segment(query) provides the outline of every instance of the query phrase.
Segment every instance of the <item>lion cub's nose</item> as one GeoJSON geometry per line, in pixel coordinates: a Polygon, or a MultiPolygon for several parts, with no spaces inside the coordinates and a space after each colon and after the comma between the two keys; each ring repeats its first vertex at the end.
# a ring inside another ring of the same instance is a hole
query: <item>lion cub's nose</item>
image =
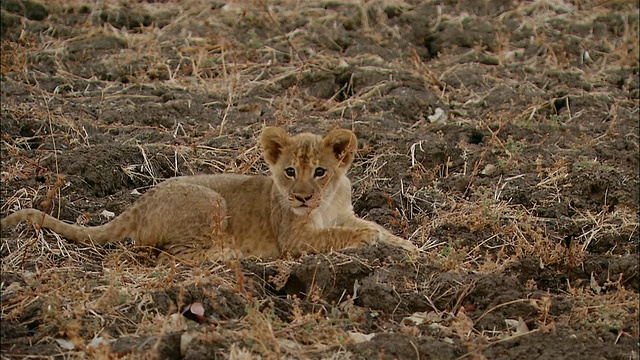
{"type": "Polygon", "coordinates": [[[305,197],[298,195],[294,195],[295,198],[302,203],[306,203],[308,201],[312,198],[312,195],[307,196],[305,197]]]}

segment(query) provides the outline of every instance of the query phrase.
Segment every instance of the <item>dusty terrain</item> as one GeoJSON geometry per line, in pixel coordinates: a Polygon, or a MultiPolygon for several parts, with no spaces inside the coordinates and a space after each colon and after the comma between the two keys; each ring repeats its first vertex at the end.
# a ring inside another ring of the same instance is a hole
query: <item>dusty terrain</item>
{"type": "Polygon", "coordinates": [[[180,359],[270,358],[399,359],[638,359],[638,295],[639,15],[636,1],[320,1],[175,1],[105,2],[5,0],[1,4],[1,215],[26,207],[38,207],[64,220],[94,225],[109,221],[153,185],[175,175],[228,172],[262,174],[267,172],[254,143],[263,125],[279,125],[293,132],[323,132],[339,126],[356,131],[361,148],[350,176],[354,184],[354,203],[358,215],[378,222],[421,247],[416,257],[385,245],[297,259],[242,260],[221,264],[155,266],[156,252],[123,243],[102,247],[77,246],[51,233],[26,226],[1,231],[1,355],[3,359],[147,358],[180,359]]]}

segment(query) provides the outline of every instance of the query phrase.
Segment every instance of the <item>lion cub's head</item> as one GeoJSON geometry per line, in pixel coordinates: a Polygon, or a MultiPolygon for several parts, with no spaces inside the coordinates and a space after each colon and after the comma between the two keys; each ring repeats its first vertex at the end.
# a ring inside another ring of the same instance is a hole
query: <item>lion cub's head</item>
{"type": "Polygon", "coordinates": [[[260,139],[260,144],[262,148],[265,160],[268,164],[277,188],[288,202],[294,212],[299,215],[307,214],[328,200],[332,198],[339,186],[347,182],[345,173],[353,161],[357,148],[357,139],[352,131],[340,129],[331,131],[324,137],[308,133],[291,136],[281,128],[275,127],[268,127],[263,130],[260,139]]]}

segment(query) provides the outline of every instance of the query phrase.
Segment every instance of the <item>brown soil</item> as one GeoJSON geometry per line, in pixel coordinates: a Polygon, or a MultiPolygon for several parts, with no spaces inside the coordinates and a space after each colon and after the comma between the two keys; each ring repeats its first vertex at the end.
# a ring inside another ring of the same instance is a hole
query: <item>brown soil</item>
{"type": "Polygon", "coordinates": [[[68,221],[97,225],[122,211],[152,185],[175,175],[228,172],[261,174],[267,171],[254,144],[263,125],[278,125],[295,132],[350,128],[359,136],[361,150],[351,172],[356,212],[412,240],[421,250],[416,257],[385,245],[295,259],[242,260],[223,264],[156,266],[154,249],[138,249],[127,243],[98,247],[77,246],[51,233],[30,228],[2,229],[1,344],[2,358],[159,358],[174,359],[263,358],[440,359],[633,359],[638,357],[639,69],[639,11],[637,1],[373,1],[369,2],[295,1],[215,2],[195,0],[177,1],[104,2],[7,0],[1,2],[1,172],[2,216],[22,207],[37,207],[68,221]],[[203,305],[203,317],[186,308],[193,303],[203,305]]]}

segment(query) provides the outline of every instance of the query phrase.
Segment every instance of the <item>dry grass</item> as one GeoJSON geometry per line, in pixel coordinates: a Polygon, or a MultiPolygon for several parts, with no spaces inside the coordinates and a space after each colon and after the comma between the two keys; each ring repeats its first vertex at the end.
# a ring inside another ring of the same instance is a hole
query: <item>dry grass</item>
{"type": "Polygon", "coordinates": [[[223,172],[265,174],[266,168],[255,145],[255,136],[266,122],[296,130],[324,131],[336,127],[352,127],[365,143],[353,168],[354,200],[371,217],[411,239],[421,250],[417,256],[394,255],[390,249],[292,259],[204,264],[200,266],[155,265],[156,251],[119,243],[107,248],[75,245],[50,232],[24,227],[2,233],[1,322],[17,335],[3,343],[3,358],[153,358],[154,351],[169,357],[217,355],[229,359],[334,357],[360,356],[352,345],[371,342],[372,334],[394,333],[411,336],[411,351],[424,352],[419,342],[428,339],[454,347],[472,358],[482,358],[483,351],[512,340],[569,327],[583,334],[614,334],[613,344],[637,344],[627,356],[637,355],[638,295],[632,284],[639,271],[621,260],[637,258],[638,210],[623,199],[638,182],[637,169],[628,169],[638,151],[637,71],[639,58],[637,4],[629,1],[524,1],[497,16],[476,16],[472,7],[432,4],[427,20],[421,7],[405,1],[261,1],[219,3],[173,0],[148,3],[48,1],[49,17],[43,22],[22,19],[15,36],[2,40],[1,168],[2,214],[29,207],[46,208],[51,214],[83,223],[99,223],[131,202],[139,192],[171,176],[223,172]],[[444,46],[437,56],[426,55],[426,35],[415,29],[459,29],[478,18],[498,24],[495,38],[476,38],[468,47],[444,46]],[[97,168],[110,160],[107,190],[93,186],[73,164],[77,159],[97,168]],[[502,283],[484,299],[482,280],[516,277],[516,295],[502,283]],[[202,302],[207,319],[202,323],[187,319],[185,306],[202,302]],[[123,149],[120,157],[104,158],[96,149],[103,146],[123,149]],[[494,92],[501,86],[519,96],[505,100],[494,92]],[[447,110],[443,120],[430,123],[436,108],[447,110]],[[581,195],[581,184],[596,184],[593,194],[581,195]],[[426,322],[422,326],[401,319],[415,314],[426,322]],[[310,279],[299,280],[309,263],[315,264],[310,279]],[[339,296],[328,299],[331,286],[342,287],[339,296]],[[467,140],[471,132],[482,134],[480,143],[467,140]],[[371,302],[379,296],[393,305],[371,302]],[[402,98],[398,91],[416,91],[402,98]]]}

